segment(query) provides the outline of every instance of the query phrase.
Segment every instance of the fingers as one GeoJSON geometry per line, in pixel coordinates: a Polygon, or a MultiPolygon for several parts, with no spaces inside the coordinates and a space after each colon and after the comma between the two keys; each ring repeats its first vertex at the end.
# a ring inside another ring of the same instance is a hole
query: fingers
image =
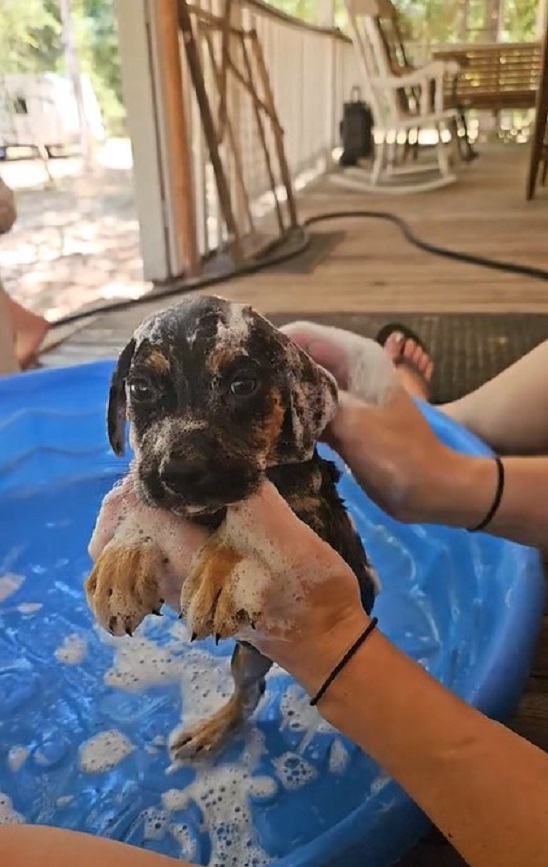
{"type": "Polygon", "coordinates": [[[376,341],[342,329],[305,321],[298,321],[284,326],[282,330],[312,356],[316,362],[330,371],[337,380],[339,387],[370,404],[377,405],[383,404],[400,385],[393,365],[387,357],[383,349],[376,341]]]}
{"type": "Polygon", "coordinates": [[[229,507],[227,515],[227,532],[236,542],[261,559],[273,574],[283,577],[284,582],[295,581],[299,583],[309,584],[324,580],[338,571],[350,571],[340,556],[297,517],[271,482],[265,480],[256,494],[236,505],[229,507]]]}
{"type": "Polygon", "coordinates": [[[88,554],[94,562],[115,534],[121,523],[125,520],[131,509],[135,508],[138,501],[133,488],[133,480],[131,475],[127,475],[107,493],[102,502],[93,532],[88,545],[88,554]]]}
{"type": "Polygon", "coordinates": [[[310,322],[300,321],[285,325],[280,329],[295,342],[319,364],[332,374],[341,388],[346,388],[348,383],[348,367],[346,354],[342,345],[334,337],[332,333],[335,329],[310,322]]]}

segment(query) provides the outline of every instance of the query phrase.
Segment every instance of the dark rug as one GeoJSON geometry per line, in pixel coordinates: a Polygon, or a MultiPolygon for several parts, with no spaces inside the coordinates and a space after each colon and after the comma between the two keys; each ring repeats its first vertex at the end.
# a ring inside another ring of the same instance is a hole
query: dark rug
{"type": "Polygon", "coordinates": [[[386,322],[398,321],[414,329],[428,347],[435,363],[435,371],[432,386],[432,403],[442,403],[453,400],[473,390],[503,370],[548,337],[548,315],[530,314],[396,314],[387,312],[376,314],[344,313],[336,314],[314,314],[298,315],[281,313],[268,316],[278,326],[298,318],[311,320],[349,330],[372,338],[386,322]]]}

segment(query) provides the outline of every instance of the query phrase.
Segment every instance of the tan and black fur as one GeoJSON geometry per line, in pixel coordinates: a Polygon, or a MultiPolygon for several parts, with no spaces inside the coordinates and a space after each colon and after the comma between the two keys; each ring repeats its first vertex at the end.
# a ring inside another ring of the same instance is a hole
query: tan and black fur
{"type": "MultiPolygon", "coordinates": [[[[253,494],[266,474],[296,514],[344,558],[357,577],[364,609],[372,610],[377,583],[361,542],[337,490],[338,471],[333,463],[320,457],[315,446],[337,408],[337,388],[333,378],[278,329],[252,309],[214,296],[189,299],[146,320],[121,353],[111,384],[108,407],[108,436],[113,449],[118,456],[124,452],[126,418],[130,423],[130,440],[134,453],[138,495],[151,506],[178,514],[215,530],[223,525],[227,506],[253,494]]],[[[228,703],[213,717],[193,729],[176,732],[170,744],[174,757],[183,758],[210,751],[227,741],[225,736],[253,712],[260,698],[271,662],[247,644],[237,641],[231,662],[236,691],[228,703]]],[[[209,576],[212,603],[221,571],[209,576]]]]}

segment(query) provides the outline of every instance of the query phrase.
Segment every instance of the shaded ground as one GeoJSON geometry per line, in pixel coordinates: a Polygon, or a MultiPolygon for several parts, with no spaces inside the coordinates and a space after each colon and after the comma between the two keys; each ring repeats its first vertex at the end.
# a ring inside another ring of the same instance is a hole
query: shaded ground
{"type": "Polygon", "coordinates": [[[52,320],[98,301],[141,295],[149,286],[142,281],[142,262],[139,245],[139,229],[134,206],[130,147],[126,141],[107,142],[98,157],[98,164],[92,173],[85,172],[79,158],[50,161],[54,184],[47,184],[44,168],[39,161],[0,163],[0,174],[16,193],[19,218],[11,231],[0,239],[0,263],[2,279],[7,290],[18,300],[52,320]]]}

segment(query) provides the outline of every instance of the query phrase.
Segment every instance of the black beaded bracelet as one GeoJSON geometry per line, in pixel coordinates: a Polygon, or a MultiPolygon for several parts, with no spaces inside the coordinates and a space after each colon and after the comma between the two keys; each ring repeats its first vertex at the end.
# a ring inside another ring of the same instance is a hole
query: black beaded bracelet
{"type": "Polygon", "coordinates": [[[359,648],[374,630],[378,622],[378,618],[374,617],[345,654],[327,678],[314,697],[310,701],[310,706],[315,706],[323,696],[333,681],[359,648]]]}
{"type": "Polygon", "coordinates": [[[503,495],[505,479],[504,466],[500,457],[495,456],[494,460],[497,468],[497,483],[495,495],[491,506],[485,517],[477,526],[468,529],[468,532],[474,533],[482,530],[491,522],[497,511],[501,503],[503,495]]]}

